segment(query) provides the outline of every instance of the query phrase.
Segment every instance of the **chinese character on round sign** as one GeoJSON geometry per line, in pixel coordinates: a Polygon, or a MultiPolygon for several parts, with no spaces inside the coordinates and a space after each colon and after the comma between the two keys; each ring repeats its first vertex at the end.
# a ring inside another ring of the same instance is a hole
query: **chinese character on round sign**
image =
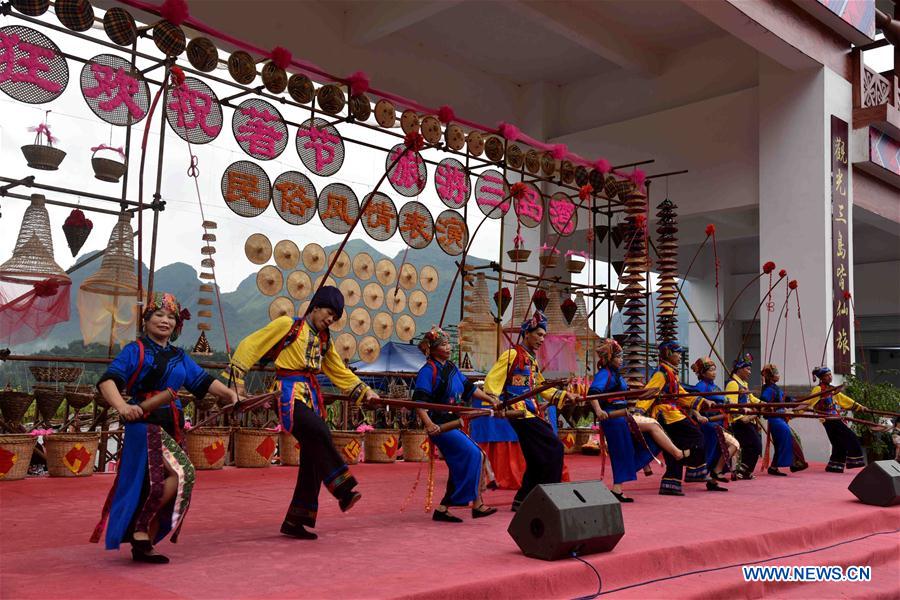
{"type": "Polygon", "coordinates": [[[365,210],[363,211],[362,224],[367,233],[376,241],[385,241],[394,235],[397,229],[398,214],[393,201],[384,193],[378,192],[373,195],[369,193],[364,200],[365,210]]]}
{"type": "Polygon", "coordinates": [[[301,225],[310,221],[316,212],[317,206],[317,195],[315,187],[309,178],[297,171],[288,171],[278,176],[273,186],[273,201],[276,211],[283,220],[292,225],[301,225]]]}
{"type": "Polygon", "coordinates": [[[34,104],[49,102],[57,98],[67,86],[69,75],[67,63],[57,46],[46,36],[30,28],[14,25],[0,28],[0,91],[19,101],[34,104]]]}
{"type": "Polygon", "coordinates": [[[519,221],[523,226],[530,228],[537,227],[541,222],[544,212],[543,199],[539,191],[534,185],[529,183],[525,185],[525,190],[523,194],[514,201],[515,210],[519,221]]]}
{"type": "Polygon", "coordinates": [[[101,54],[88,61],[82,69],[80,80],[83,97],[93,112],[104,121],[113,125],[123,126],[140,122],[146,115],[149,109],[150,99],[149,87],[141,74],[131,62],[119,56],[107,54],[101,54]]]}
{"type": "Polygon", "coordinates": [[[412,150],[408,150],[404,144],[398,144],[391,149],[386,158],[386,167],[388,171],[388,181],[397,192],[408,197],[413,197],[418,195],[424,190],[427,179],[427,171],[424,161],[419,153],[412,150]]]}
{"type": "Polygon", "coordinates": [[[288,131],[280,113],[272,104],[259,99],[254,98],[243,101],[234,111],[232,123],[232,129],[235,139],[243,150],[251,156],[260,160],[271,160],[279,156],[286,147],[288,138],[288,131]]]}
{"type": "Polygon", "coordinates": [[[565,194],[561,192],[557,192],[548,200],[548,220],[555,231],[562,236],[569,236],[577,229],[577,208],[573,201],[565,194]]]}
{"type": "Polygon", "coordinates": [[[450,208],[462,208],[468,200],[471,193],[471,182],[463,166],[458,160],[451,158],[445,158],[439,164],[435,172],[434,182],[438,196],[443,203],[450,208]]]}
{"type": "Polygon", "coordinates": [[[451,256],[456,256],[462,253],[468,243],[468,231],[466,223],[462,216],[454,210],[445,210],[438,217],[435,223],[435,236],[440,247],[445,253],[451,256]]]}
{"type": "Polygon", "coordinates": [[[296,137],[296,149],[304,165],[312,172],[321,176],[332,176],[342,167],[345,152],[343,141],[336,128],[321,118],[313,118],[304,122],[299,126],[296,137]]]}
{"type": "Polygon", "coordinates": [[[434,225],[431,214],[425,205],[416,201],[411,201],[402,206],[399,213],[399,229],[403,240],[413,249],[421,249],[427,247],[431,242],[434,236],[434,225]]]}
{"type": "Polygon", "coordinates": [[[320,219],[325,227],[331,232],[339,234],[347,233],[355,222],[359,213],[359,202],[357,197],[350,187],[341,183],[331,183],[321,190],[318,200],[318,210],[320,219]]]}
{"type": "Polygon", "coordinates": [[[509,187],[501,172],[493,169],[487,169],[477,178],[475,186],[475,197],[476,203],[483,214],[493,219],[499,219],[507,213],[510,207],[509,187]]]}
{"type": "Polygon", "coordinates": [[[223,122],[223,115],[219,100],[211,88],[199,79],[187,77],[181,85],[171,87],[167,92],[166,99],[166,117],[169,124],[179,137],[193,144],[204,144],[215,140],[221,131],[223,122]]]}
{"type": "Polygon", "coordinates": [[[224,200],[231,210],[242,217],[254,217],[265,211],[269,204],[272,193],[270,180],[264,170],[258,165],[249,161],[237,161],[229,166],[223,175],[221,182],[221,189],[224,200]]]}

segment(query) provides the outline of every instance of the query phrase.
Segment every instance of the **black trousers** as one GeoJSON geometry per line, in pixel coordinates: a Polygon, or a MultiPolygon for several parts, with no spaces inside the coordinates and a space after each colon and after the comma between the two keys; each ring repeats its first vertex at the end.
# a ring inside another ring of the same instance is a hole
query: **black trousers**
{"type": "Polygon", "coordinates": [[[682,450],[691,449],[690,455],[682,461],[677,459],[665,452],[666,470],[661,481],[660,488],[680,491],[682,478],[689,482],[706,481],[708,474],[705,459],[705,448],[703,435],[699,427],[687,418],[673,423],[666,424],[661,420],[660,422],[664,430],[675,445],[682,450]],[[687,466],[687,475],[683,472],[687,466]]]}
{"type": "Polygon", "coordinates": [[[300,443],[300,462],[297,481],[292,500],[284,521],[292,525],[315,526],[318,507],[318,496],[323,482],[331,494],[340,499],[349,495],[357,484],[355,479],[333,444],[330,431],[324,421],[315,412],[300,401],[295,401],[292,434],[300,443]]]}
{"type": "Polygon", "coordinates": [[[862,448],[858,438],[854,432],[843,422],[837,419],[824,421],[824,427],[832,447],[831,455],[827,466],[832,469],[857,468],[865,466],[866,462],[862,448]]]}
{"type": "Polygon", "coordinates": [[[561,482],[563,469],[564,447],[553,431],[551,425],[542,419],[532,418],[510,419],[510,423],[517,435],[526,464],[526,468],[519,491],[515,494],[514,503],[521,503],[534,487],[540,484],[561,482]]]}
{"type": "Polygon", "coordinates": [[[741,463],[739,468],[747,473],[752,473],[755,469],[758,461],[762,452],[762,444],[759,431],[755,425],[745,421],[736,421],[731,424],[731,431],[740,444],[740,451],[741,463]]]}

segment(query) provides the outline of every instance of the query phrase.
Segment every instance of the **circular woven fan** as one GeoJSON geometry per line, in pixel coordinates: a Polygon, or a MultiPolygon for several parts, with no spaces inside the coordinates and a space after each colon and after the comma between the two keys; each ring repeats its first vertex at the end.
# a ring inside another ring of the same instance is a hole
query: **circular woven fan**
{"type": "Polygon", "coordinates": [[[510,207],[509,187],[502,173],[494,169],[489,169],[482,172],[475,182],[475,197],[476,203],[483,214],[493,219],[500,219],[507,213],[510,207]]]}
{"type": "Polygon", "coordinates": [[[368,97],[364,94],[350,96],[348,103],[348,110],[355,120],[361,122],[367,121],[371,115],[372,109],[371,103],[368,97]]]}
{"type": "Polygon", "coordinates": [[[424,190],[427,180],[427,169],[424,161],[420,153],[412,150],[407,151],[405,144],[396,144],[387,155],[385,162],[385,167],[388,172],[388,180],[393,188],[402,195],[408,197],[414,197],[420,194],[424,190]]]}
{"type": "Polygon", "coordinates": [[[311,180],[305,175],[297,171],[287,171],[277,177],[273,186],[273,203],[276,211],[283,220],[292,225],[301,225],[307,223],[316,214],[317,202],[317,192],[311,180]]]}
{"type": "Polygon", "coordinates": [[[361,289],[359,283],[354,279],[345,279],[340,283],[339,288],[344,297],[345,305],[351,307],[355,306],[360,302],[362,295],[361,289]]]}
{"type": "Polygon", "coordinates": [[[396,281],[397,271],[395,266],[390,259],[380,259],[376,265],[375,272],[376,277],[381,284],[387,286],[393,285],[396,281]]]}
{"type": "Polygon", "coordinates": [[[525,154],[524,161],[525,167],[528,172],[532,174],[537,174],[540,170],[541,161],[539,153],[534,149],[529,149],[525,154]]]}
{"type": "Polygon", "coordinates": [[[68,29],[78,32],[83,32],[87,31],[92,27],[94,20],[94,14],[92,6],[88,0],[56,0],[54,10],[59,21],[68,29]]]}
{"type": "Polygon", "coordinates": [[[305,121],[299,126],[296,137],[296,149],[305,167],[315,174],[328,177],[335,174],[342,166],[345,153],[343,141],[336,128],[323,119],[313,118],[305,121]]]}
{"type": "Polygon", "coordinates": [[[396,329],[396,335],[402,342],[409,342],[415,336],[416,330],[415,320],[410,315],[402,315],[397,318],[395,329],[396,329]]]}
{"type": "Polygon", "coordinates": [[[564,182],[570,184],[574,181],[575,177],[575,167],[571,161],[565,160],[560,163],[560,175],[563,181],[564,182]]]}
{"type": "Polygon", "coordinates": [[[371,309],[378,309],[383,305],[384,297],[384,292],[382,287],[378,284],[373,282],[366,285],[363,289],[363,298],[365,305],[371,309]]]}
{"type": "Polygon", "coordinates": [[[445,253],[451,256],[456,256],[462,253],[468,243],[468,229],[464,219],[460,214],[453,210],[448,209],[442,212],[438,217],[435,224],[435,233],[438,244],[445,253]]]}
{"type": "Polygon", "coordinates": [[[381,312],[375,316],[372,326],[373,332],[379,339],[385,340],[391,337],[393,333],[393,318],[389,313],[381,312]]]}
{"type": "Polygon", "coordinates": [[[377,241],[385,241],[392,237],[396,231],[397,227],[398,214],[394,203],[389,196],[381,192],[377,192],[366,196],[363,201],[366,207],[362,220],[362,224],[368,235],[377,241]]]}
{"type": "Polygon", "coordinates": [[[429,144],[435,144],[439,142],[442,136],[442,128],[439,119],[431,114],[422,118],[420,129],[423,137],[429,144]]]}
{"type": "Polygon", "coordinates": [[[393,313],[399,313],[403,311],[407,303],[406,293],[402,289],[390,288],[385,292],[385,303],[388,309],[393,313]]]}
{"type": "Polygon", "coordinates": [[[169,88],[166,95],[166,116],[169,126],[175,131],[178,136],[192,144],[206,144],[217,138],[221,131],[223,123],[223,114],[218,97],[208,85],[199,79],[187,77],[182,85],[169,88]]]}
{"type": "Polygon", "coordinates": [[[40,16],[48,10],[49,6],[49,0],[11,0],[12,6],[19,12],[26,15],[34,17],[40,16]]]}
{"type": "Polygon", "coordinates": [[[248,237],[245,243],[244,249],[246,257],[255,265],[265,264],[272,257],[272,245],[268,237],[260,233],[254,233],[248,237]]]}
{"type": "Polygon", "coordinates": [[[345,327],[347,323],[348,319],[348,314],[346,311],[342,314],[341,318],[335,321],[329,326],[329,330],[333,332],[337,332],[342,331],[345,327]]]}
{"type": "Polygon", "coordinates": [[[312,283],[308,274],[300,269],[289,273],[286,284],[286,289],[289,295],[294,299],[301,300],[308,296],[312,288],[312,283]]]}
{"type": "Polygon", "coordinates": [[[485,154],[489,160],[499,163],[503,161],[504,153],[504,143],[501,138],[494,136],[489,136],[485,141],[485,154]]]}
{"type": "Polygon", "coordinates": [[[525,154],[521,148],[516,144],[509,144],[506,154],[506,160],[509,167],[516,170],[520,170],[523,167],[525,159],[525,154]]]}
{"type": "Polygon", "coordinates": [[[257,73],[255,64],[251,56],[246,52],[241,50],[237,50],[230,55],[227,62],[229,74],[236,82],[247,85],[253,82],[257,73]]]}
{"type": "Polygon", "coordinates": [[[264,86],[267,90],[273,94],[281,94],[287,87],[287,75],[285,70],[274,63],[274,61],[268,61],[263,67],[261,74],[264,86]]]}
{"type": "Polygon", "coordinates": [[[401,287],[407,290],[410,290],[416,286],[418,279],[418,274],[414,265],[407,263],[403,263],[400,268],[399,275],[399,282],[401,287]]]}
{"type": "Polygon", "coordinates": [[[149,87],[141,74],[130,61],[116,55],[102,54],[92,58],[83,67],[80,78],[81,92],[90,109],[101,119],[113,125],[120,126],[137,123],[144,119],[149,109],[150,99],[149,87]]]}
{"type": "Polygon", "coordinates": [[[257,286],[261,293],[267,296],[274,296],[281,292],[284,282],[282,272],[274,266],[269,265],[262,268],[257,274],[256,280],[257,286]]]}
{"type": "Polygon", "coordinates": [[[406,109],[401,115],[400,121],[402,130],[404,134],[410,134],[419,132],[419,118],[416,112],[410,109],[406,109]]]}
{"type": "MultiPolygon", "coordinates": [[[[322,284],[324,274],[318,277],[313,284],[313,289],[317,291],[322,284]]],[[[337,287],[336,281],[330,276],[325,280],[324,285],[337,287]]]]}
{"type": "Polygon", "coordinates": [[[281,268],[287,270],[296,268],[300,259],[300,251],[296,244],[291,240],[281,240],[275,245],[273,254],[276,264],[281,268]]]}
{"type": "Polygon", "coordinates": [[[182,29],[178,26],[170,22],[163,20],[154,25],[153,30],[153,41],[159,50],[168,57],[176,57],[184,52],[186,45],[186,37],[182,29]]]}
{"type": "Polygon", "coordinates": [[[342,183],[332,183],[323,188],[318,199],[318,209],[320,220],[327,229],[333,233],[344,234],[350,231],[359,214],[359,202],[355,194],[350,187],[342,183]]]}
{"type": "Polygon", "coordinates": [[[484,150],[484,138],[480,131],[475,130],[471,130],[467,136],[466,140],[467,150],[470,155],[475,156],[480,156],[484,150]]]}
{"type": "Polygon", "coordinates": [[[369,331],[371,324],[371,318],[368,312],[365,308],[359,307],[352,311],[349,316],[349,324],[351,329],[355,334],[360,335],[364,334],[369,331]]]}
{"type": "Polygon", "coordinates": [[[345,104],[345,98],[343,90],[338,86],[334,84],[328,84],[320,87],[316,93],[316,100],[320,109],[327,114],[334,115],[340,112],[343,108],[345,104]]]}
{"type": "Polygon", "coordinates": [[[439,276],[437,271],[434,266],[427,265],[421,268],[419,277],[421,288],[427,292],[431,292],[437,289],[439,282],[439,276]]]}
{"type": "Polygon", "coordinates": [[[204,37],[197,37],[190,40],[187,46],[187,57],[191,65],[196,69],[203,72],[212,72],[218,65],[218,52],[212,41],[204,37]]]}
{"type": "Polygon", "coordinates": [[[410,293],[408,301],[409,310],[414,316],[423,316],[427,310],[428,303],[427,296],[422,290],[415,290],[410,293]]]}
{"type": "Polygon", "coordinates": [[[358,352],[360,359],[368,363],[374,362],[380,354],[380,345],[377,339],[372,336],[365,336],[359,343],[358,348],[358,352]]]}
{"type": "MultiPolygon", "coordinates": [[[[341,251],[333,267],[331,272],[334,276],[339,278],[344,277],[349,273],[351,260],[345,251],[341,251]]],[[[330,265],[334,261],[336,252],[335,250],[328,256],[328,264],[330,265]]]]}
{"type": "Polygon", "coordinates": [[[549,221],[553,229],[562,236],[568,236],[575,232],[577,228],[577,208],[573,201],[563,192],[557,192],[548,200],[547,207],[549,221]]]}
{"type": "Polygon", "coordinates": [[[345,360],[348,360],[352,358],[356,352],[357,346],[356,338],[351,333],[342,333],[336,337],[334,342],[336,350],[341,358],[345,360]]]}
{"type": "Polygon", "coordinates": [[[106,11],[103,20],[103,24],[104,30],[110,40],[119,45],[125,46],[129,46],[137,39],[137,27],[134,19],[130,13],[119,7],[112,7],[106,11]]]}
{"type": "MultiPolygon", "coordinates": [[[[586,185],[589,181],[589,172],[587,168],[583,165],[579,165],[575,170],[574,179],[575,177],[575,183],[580,187],[586,185]]],[[[599,192],[601,190],[594,190],[595,192],[599,192]]]]}
{"type": "Polygon", "coordinates": [[[454,151],[460,151],[465,145],[465,134],[462,128],[456,124],[450,124],[446,127],[445,134],[445,141],[447,146],[454,151]]]}
{"type": "Polygon", "coordinates": [[[272,190],[270,181],[265,171],[258,165],[249,161],[236,161],[229,166],[223,174],[221,181],[221,191],[226,203],[233,212],[244,217],[255,217],[265,211],[269,204],[272,190]]]}
{"type": "Polygon", "coordinates": [[[544,152],[541,156],[541,169],[542,173],[546,176],[551,176],[555,173],[556,169],[556,160],[550,152],[544,152]]]}
{"type": "Polygon", "coordinates": [[[318,243],[309,243],[304,248],[302,256],[304,267],[310,272],[315,273],[323,270],[326,266],[324,249],[318,243]]]}
{"type": "Polygon", "coordinates": [[[417,201],[412,201],[404,204],[399,213],[399,227],[402,239],[413,249],[422,249],[428,246],[434,237],[434,223],[430,212],[425,205],[417,201]]]}
{"type": "Polygon", "coordinates": [[[235,139],[243,151],[252,157],[261,160],[271,160],[279,156],[287,146],[288,137],[288,131],[281,114],[272,104],[257,98],[251,98],[244,101],[234,110],[232,122],[232,131],[235,139]]]}
{"type": "Polygon", "coordinates": [[[434,182],[438,197],[447,206],[451,208],[461,208],[466,204],[471,194],[471,181],[461,162],[453,158],[445,158],[439,164],[435,173],[434,182]]]}
{"type": "Polygon", "coordinates": [[[352,265],[353,271],[357,278],[363,281],[370,279],[374,273],[375,267],[374,262],[370,255],[364,251],[356,255],[352,260],[352,265]]]}
{"type": "Polygon", "coordinates": [[[272,301],[269,306],[268,312],[270,321],[282,316],[294,316],[294,305],[291,299],[285,296],[280,296],[272,301]]]}
{"type": "Polygon", "coordinates": [[[300,74],[292,74],[288,81],[288,92],[292,99],[298,103],[305,104],[311,102],[315,95],[315,91],[313,83],[307,76],[300,74]]]}
{"type": "Polygon", "coordinates": [[[297,313],[297,316],[302,318],[306,316],[307,310],[310,304],[310,300],[306,300],[299,305],[297,313]]]}
{"type": "MultiPolygon", "coordinates": [[[[32,104],[38,104],[52,101],[61,95],[69,82],[69,73],[67,62],[54,42],[38,31],[18,25],[0,27],[0,43],[9,44],[16,38],[22,43],[31,44],[47,54],[39,59],[40,68],[47,66],[47,70],[37,70],[40,84],[23,81],[16,81],[11,77],[3,77],[0,83],[0,91],[19,101],[32,104]]],[[[22,64],[21,60],[28,60],[29,56],[20,45],[11,50],[16,64],[22,64]]]]}
{"type": "Polygon", "coordinates": [[[385,128],[389,128],[393,127],[396,121],[396,111],[394,106],[389,100],[381,99],[376,102],[374,111],[376,120],[381,127],[385,128]]]}
{"type": "Polygon", "coordinates": [[[538,226],[542,222],[544,211],[544,205],[543,198],[537,187],[530,183],[526,183],[524,195],[514,199],[514,206],[519,223],[528,228],[533,228],[538,226]]]}

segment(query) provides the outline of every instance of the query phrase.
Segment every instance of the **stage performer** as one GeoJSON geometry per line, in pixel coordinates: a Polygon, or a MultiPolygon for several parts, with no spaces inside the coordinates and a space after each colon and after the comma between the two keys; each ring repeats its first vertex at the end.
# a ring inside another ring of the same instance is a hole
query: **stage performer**
{"type": "Polygon", "coordinates": [[[659,366],[645,387],[650,397],[636,402],[635,409],[659,421],[665,431],[677,447],[683,450],[685,456],[681,459],[666,452],[666,470],[661,481],[659,493],[663,495],[683,496],[682,485],[682,475],[686,482],[705,482],[708,491],[728,491],[709,476],[705,460],[705,448],[702,434],[697,424],[689,417],[690,413],[715,404],[700,397],[691,397],[679,383],[677,371],[683,350],[676,341],[666,341],[659,345],[659,366]]]}
{"type": "Polygon", "coordinates": [[[171,541],[175,543],[189,505],[194,482],[194,468],[182,446],[184,442],[184,416],[177,392],[183,386],[197,398],[203,398],[208,392],[227,402],[236,403],[237,395],[198,366],[186,352],[170,344],[177,339],[189,314],[171,294],[156,292],[149,300],[142,314],[143,336],[136,341],[127,344],[110,364],[96,386],[104,399],[125,420],[123,446],[115,480],[104,505],[100,523],[96,526],[91,542],[98,542],[108,517],[109,522],[106,534],[106,549],[117,549],[124,540],[131,543],[133,560],[140,562],[163,564],[170,562],[167,557],[157,552],[154,547],[171,531],[171,541]],[[122,390],[130,397],[125,401],[122,390]]]}
{"type": "MultiPolygon", "coordinates": [[[[854,432],[839,418],[840,414],[839,409],[859,411],[867,411],[868,409],[841,392],[831,392],[809,400],[808,404],[818,412],[826,413],[833,418],[821,419],[832,448],[832,452],[825,470],[834,473],[843,473],[845,468],[852,469],[866,466],[866,459],[860,441],[854,432]]],[[[815,394],[823,391],[827,392],[831,389],[832,373],[828,367],[822,366],[814,369],[811,374],[820,382],[812,389],[811,394],[815,394]]]]}
{"type": "Polygon", "coordinates": [[[378,400],[378,395],[360,380],[344,363],[330,338],[329,326],[342,317],[344,309],[344,297],[337,287],[325,285],[316,291],[304,318],[278,317],[261,329],[247,336],[235,350],[227,376],[234,378],[240,396],[244,396],[244,374],[261,359],[273,360],[276,368],[276,387],[281,393],[277,406],[280,425],[298,440],[301,448],[298,477],[293,497],[281,528],[281,534],[302,539],[316,539],[317,535],[304,527],[315,527],[318,508],[318,497],[322,483],[337,500],[341,511],[347,512],[362,496],[353,489],[358,484],[333,444],[330,431],[324,420],[326,416],[324,401],[317,377],[322,372],[353,401],[378,400]]]}
{"type": "MultiPolygon", "coordinates": [[[[508,418],[517,436],[526,464],[521,486],[515,496],[511,508],[515,512],[529,492],[538,484],[558,483],[562,480],[564,448],[550,423],[545,419],[536,396],[515,404],[499,414],[508,418]]],[[[535,355],[542,345],[547,331],[547,320],[540,311],[535,311],[534,315],[522,323],[520,335],[521,342],[501,355],[485,378],[484,391],[502,400],[526,393],[545,381],[535,355]]],[[[566,393],[563,389],[549,388],[538,395],[558,408],[565,401],[566,393]]]]}
{"type": "MultiPolygon", "coordinates": [[[[794,437],[785,417],[773,417],[766,417],[770,437],[774,446],[774,457],[768,469],[768,474],[776,476],[788,476],[778,469],[786,467],[794,471],[794,437]]],[[[777,366],[771,363],[762,366],[761,373],[764,382],[760,395],[760,400],[765,403],[781,403],[791,401],[777,384],[780,379],[780,374],[777,366]]],[[[785,408],[779,408],[774,411],[781,414],[787,413],[785,408]]]]}
{"type": "MultiPolygon", "coordinates": [[[[440,450],[450,471],[445,494],[432,516],[433,520],[444,522],[463,522],[460,518],[453,515],[447,510],[451,506],[467,506],[472,503],[472,518],[478,518],[494,514],[498,509],[484,505],[480,492],[484,468],[484,454],[477,444],[460,429],[462,422],[458,415],[445,411],[416,409],[430,439],[440,450]]],[[[416,378],[413,400],[432,403],[452,405],[467,405],[476,397],[492,406],[497,404],[497,400],[486,394],[465,377],[450,359],[451,347],[449,337],[438,327],[425,334],[418,346],[428,360],[419,371],[416,378]]]]}
{"type": "MultiPolygon", "coordinates": [[[[723,475],[728,470],[733,470],[732,461],[741,448],[738,442],[725,428],[728,421],[728,415],[723,411],[708,411],[699,418],[704,439],[707,466],[713,479],[724,482],[728,480],[723,475]]],[[[700,357],[691,366],[691,370],[698,376],[698,383],[693,387],[696,392],[712,393],[722,391],[715,383],[717,371],[716,365],[710,357],[700,357]]],[[[725,404],[726,400],[724,395],[706,395],[706,400],[714,402],[719,405],[725,404]]]]}
{"type": "MultiPolygon", "coordinates": [[[[762,446],[757,417],[738,413],[735,410],[735,415],[731,417],[731,432],[740,444],[740,464],[733,474],[732,480],[747,480],[755,478],[753,473],[762,451],[762,446]]],[[[759,399],[750,392],[748,382],[752,365],[752,356],[748,353],[733,362],[733,368],[726,386],[726,399],[728,403],[747,404],[760,403],[759,399]]]]}
{"type": "MultiPolygon", "coordinates": [[[[612,398],[601,401],[591,399],[591,405],[597,417],[606,440],[613,472],[612,492],[619,501],[625,503],[634,502],[633,498],[624,495],[622,483],[635,480],[637,471],[646,467],[659,452],[660,445],[681,460],[685,454],[674,445],[657,422],[647,417],[627,415],[611,416],[612,411],[621,412],[627,410],[627,401],[623,398],[612,398]],[[653,438],[648,439],[645,431],[653,438]]],[[[590,395],[619,391],[627,391],[629,387],[619,373],[623,356],[621,346],[612,338],[600,340],[597,350],[598,370],[588,391],[590,395]]]]}

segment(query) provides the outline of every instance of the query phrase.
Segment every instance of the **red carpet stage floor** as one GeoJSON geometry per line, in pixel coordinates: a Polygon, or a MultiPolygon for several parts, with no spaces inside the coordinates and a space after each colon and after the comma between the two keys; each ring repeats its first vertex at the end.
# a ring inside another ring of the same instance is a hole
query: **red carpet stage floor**
{"type": "MultiPolygon", "coordinates": [[[[363,464],[353,468],[364,499],[347,514],[340,514],[336,501],[322,493],[317,542],[281,537],[278,530],[296,478],[296,468],[239,469],[199,472],[193,503],[178,544],[163,543],[159,548],[174,560],[167,566],[133,564],[126,548],[114,553],[87,542],[113,477],[105,474],[77,480],[44,478],[0,483],[0,598],[567,598],[596,592],[597,578],[587,566],[571,559],[549,562],[525,558],[506,532],[513,491],[491,491],[486,500],[502,510],[492,517],[472,521],[466,511],[456,509],[467,520],[460,524],[435,523],[422,511],[427,464],[415,497],[404,513],[398,510],[419,472],[420,464],[363,464]]],[[[900,507],[882,508],[860,504],[846,489],[855,472],[840,475],[824,473],[822,465],[813,465],[808,471],[781,479],[761,474],[756,481],[730,483],[729,493],[710,493],[697,484],[686,485],[686,498],[657,496],[658,474],[632,483],[627,491],[638,501],[623,506],[626,534],[613,552],[585,557],[602,574],[603,588],[614,596],[647,598],[780,597],[900,598],[900,507]],[[766,565],[871,565],[873,580],[867,583],[744,583],[738,565],[758,561],[766,565]],[[773,557],[801,553],[778,561],[773,557]]],[[[600,465],[597,457],[574,456],[566,458],[574,480],[599,479],[600,465]]],[[[436,497],[440,497],[446,474],[445,464],[437,463],[436,497]]]]}

